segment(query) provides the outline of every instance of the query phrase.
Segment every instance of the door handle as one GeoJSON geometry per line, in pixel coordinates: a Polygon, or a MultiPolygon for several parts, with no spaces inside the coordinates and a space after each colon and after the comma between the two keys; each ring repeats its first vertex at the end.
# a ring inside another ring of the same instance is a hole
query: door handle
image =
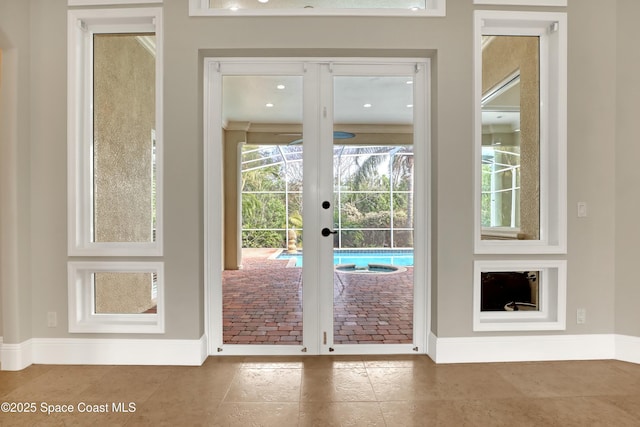
{"type": "Polygon", "coordinates": [[[337,234],[337,231],[333,231],[326,227],[322,229],[321,234],[325,237],[327,237],[332,234],[337,234]]]}

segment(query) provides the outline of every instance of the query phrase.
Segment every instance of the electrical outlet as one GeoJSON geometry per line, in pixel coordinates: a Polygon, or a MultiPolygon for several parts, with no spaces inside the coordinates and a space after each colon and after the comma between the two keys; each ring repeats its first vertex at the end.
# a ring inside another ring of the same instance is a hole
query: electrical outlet
{"type": "Polygon", "coordinates": [[[55,312],[48,312],[47,315],[47,326],[50,327],[57,327],[57,313],[55,312]]]}
{"type": "Polygon", "coordinates": [[[576,319],[577,324],[582,324],[586,323],[586,309],[584,308],[579,308],[578,310],[577,308],[576,319]]]}
{"type": "Polygon", "coordinates": [[[585,202],[578,202],[577,205],[577,215],[580,219],[581,218],[587,217],[587,203],[585,202]]]}

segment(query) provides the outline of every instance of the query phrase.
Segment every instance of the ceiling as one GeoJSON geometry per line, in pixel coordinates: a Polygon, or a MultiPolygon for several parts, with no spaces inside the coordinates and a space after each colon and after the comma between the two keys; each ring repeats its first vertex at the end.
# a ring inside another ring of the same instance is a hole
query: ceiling
{"type": "MultiPolygon", "coordinates": [[[[350,125],[409,125],[413,123],[413,92],[412,77],[382,76],[334,76],[334,124],[339,125],[352,124],[350,125]]],[[[303,108],[303,78],[299,76],[223,76],[223,123],[236,122],[249,122],[253,124],[301,124],[303,108]]]]}

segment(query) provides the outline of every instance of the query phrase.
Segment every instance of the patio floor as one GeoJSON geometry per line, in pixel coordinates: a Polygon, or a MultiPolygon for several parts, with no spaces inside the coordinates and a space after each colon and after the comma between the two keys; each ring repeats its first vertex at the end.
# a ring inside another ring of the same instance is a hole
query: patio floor
{"type": "MultiPolygon", "coordinates": [[[[228,344],[263,344],[302,345],[302,268],[287,267],[288,260],[268,259],[275,250],[243,250],[243,270],[229,270],[223,272],[223,341],[228,344]]],[[[339,344],[387,344],[412,342],[413,300],[413,267],[390,274],[334,273],[334,343],[339,344]]]]}

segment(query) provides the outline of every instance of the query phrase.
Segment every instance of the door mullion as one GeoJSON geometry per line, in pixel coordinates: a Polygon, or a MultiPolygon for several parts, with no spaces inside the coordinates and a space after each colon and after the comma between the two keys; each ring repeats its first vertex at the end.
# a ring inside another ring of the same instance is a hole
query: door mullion
{"type": "MultiPolygon", "coordinates": [[[[322,228],[334,229],[333,212],[334,212],[333,177],[333,80],[330,64],[322,64],[320,68],[320,133],[318,162],[321,170],[319,177],[319,188],[320,204],[325,201],[331,202],[329,208],[325,209],[317,205],[320,212],[320,227],[317,231],[318,236],[322,228]]],[[[328,236],[321,236],[319,263],[320,272],[319,279],[319,297],[321,305],[320,314],[320,320],[322,336],[321,353],[325,354],[330,352],[333,344],[333,320],[334,316],[333,309],[333,278],[334,272],[333,267],[333,233],[328,236]]]]}

